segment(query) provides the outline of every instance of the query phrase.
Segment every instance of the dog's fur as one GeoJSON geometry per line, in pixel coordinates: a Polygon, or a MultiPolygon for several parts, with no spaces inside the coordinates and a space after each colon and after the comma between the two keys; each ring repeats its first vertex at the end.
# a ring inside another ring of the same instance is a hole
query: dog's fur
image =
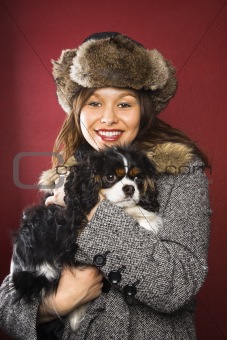
{"type": "MultiPolygon", "coordinates": [[[[156,171],[154,166],[145,154],[129,148],[112,147],[101,151],[94,151],[89,154],[86,159],[71,167],[64,189],[66,207],[55,205],[45,206],[44,202],[38,206],[27,208],[24,212],[20,228],[14,237],[14,246],[11,269],[14,284],[17,293],[16,300],[24,298],[28,301],[38,297],[41,301],[44,297],[57,289],[63,266],[75,266],[75,256],[77,248],[76,242],[79,231],[86,226],[88,213],[99,201],[100,194],[113,203],[121,207],[138,220],[141,226],[156,233],[162,225],[162,220],[156,213],[159,207],[157,199],[156,178],[156,171]]],[[[72,329],[77,329],[80,320],[85,313],[87,305],[74,310],[70,318],[72,329]]]]}

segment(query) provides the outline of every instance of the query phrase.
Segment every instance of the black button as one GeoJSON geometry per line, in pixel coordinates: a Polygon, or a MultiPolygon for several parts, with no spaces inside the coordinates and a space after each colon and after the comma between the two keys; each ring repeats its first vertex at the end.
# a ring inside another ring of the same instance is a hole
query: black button
{"type": "Polygon", "coordinates": [[[111,251],[107,251],[103,254],[99,254],[101,253],[95,255],[93,259],[93,263],[98,267],[101,267],[105,265],[106,263],[106,254],[107,256],[110,252],[111,251]]]}
{"type": "Polygon", "coordinates": [[[129,284],[125,286],[123,290],[124,295],[127,297],[134,297],[136,295],[137,291],[137,289],[135,285],[133,284],[129,284]]]}
{"type": "Polygon", "coordinates": [[[96,255],[95,255],[93,259],[93,263],[98,267],[103,267],[106,263],[106,258],[105,254],[98,254],[96,255]]]}
{"type": "Polygon", "coordinates": [[[120,272],[118,271],[120,270],[112,270],[108,275],[108,277],[109,281],[113,284],[117,284],[121,281],[121,277],[122,277],[120,272]]]}

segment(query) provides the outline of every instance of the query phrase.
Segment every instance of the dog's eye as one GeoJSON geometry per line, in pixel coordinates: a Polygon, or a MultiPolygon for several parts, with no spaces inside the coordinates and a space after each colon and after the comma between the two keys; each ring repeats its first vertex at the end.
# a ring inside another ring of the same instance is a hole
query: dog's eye
{"type": "Polygon", "coordinates": [[[137,183],[137,184],[142,182],[142,178],[141,178],[137,176],[135,177],[134,178],[134,182],[137,183]]]}
{"type": "Polygon", "coordinates": [[[106,181],[106,182],[111,183],[112,183],[116,180],[116,176],[113,174],[107,174],[109,175],[105,175],[104,178],[106,181]]]}

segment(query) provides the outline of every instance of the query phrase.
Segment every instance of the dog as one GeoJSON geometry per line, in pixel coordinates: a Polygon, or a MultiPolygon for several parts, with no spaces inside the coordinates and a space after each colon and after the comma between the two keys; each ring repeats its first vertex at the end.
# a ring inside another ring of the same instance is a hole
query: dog
{"type": "Polygon", "coordinates": [[[71,185],[77,187],[78,194],[69,199],[66,196],[67,206],[74,210],[79,208],[81,211],[85,210],[87,215],[93,206],[97,203],[99,194],[112,203],[124,209],[129,214],[137,220],[141,226],[156,233],[162,226],[162,219],[157,213],[159,209],[157,185],[156,187],[157,172],[155,166],[143,152],[137,150],[133,147],[111,147],[101,151],[92,153],[85,163],[80,163],[81,171],[76,167],[72,168],[66,184],[65,188],[69,193],[71,185]],[[84,199],[80,199],[83,195],[84,199]],[[80,189],[78,184],[80,182],[80,189]]]}
{"type": "MultiPolygon", "coordinates": [[[[15,233],[13,244],[13,253],[11,265],[11,273],[16,292],[15,302],[23,297],[28,302],[37,297],[41,302],[45,296],[57,290],[62,268],[68,266],[81,265],[75,262],[75,255],[78,248],[77,243],[78,234],[87,224],[87,216],[91,210],[99,201],[101,196],[123,209],[139,222],[140,226],[156,233],[162,228],[162,218],[158,215],[159,205],[157,197],[158,193],[156,185],[157,173],[154,165],[143,152],[138,151],[131,147],[112,147],[99,151],[91,151],[84,160],[71,167],[64,186],[66,207],[55,205],[45,206],[45,197],[39,205],[28,208],[24,210],[19,230],[15,233]]],[[[84,304],[71,313],[69,317],[71,329],[75,331],[79,326],[80,322],[85,314],[88,304],[84,304]]]]}

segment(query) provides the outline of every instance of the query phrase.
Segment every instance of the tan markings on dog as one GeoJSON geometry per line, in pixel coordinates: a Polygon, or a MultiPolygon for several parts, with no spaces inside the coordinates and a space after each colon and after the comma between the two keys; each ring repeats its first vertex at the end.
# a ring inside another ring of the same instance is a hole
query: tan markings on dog
{"type": "Polygon", "coordinates": [[[115,171],[117,175],[117,176],[122,177],[126,174],[125,169],[123,168],[117,168],[115,171]]]}
{"type": "Polygon", "coordinates": [[[101,180],[101,179],[100,175],[95,175],[94,178],[95,183],[102,181],[101,180]]]}
{"type": "Polygon", "coordinates": [[[136,167],[135,167],[131,169],[130,168],[129,175],[132,177],[134,177],[142,171],[138,168],[136,167]]]}
{"type": "Polygon", "coordinates": [[[154,190],[155,192],[155,182],[150,179],[147,179],[143,181],[143,188],[144,194],[147,190],[149,186],[153,192],[154,190]]]}
{"type": "Polygon", "coordinates": [[[102,195],[105,199],[106,197],[106,189],[101,189],[99,193],[100,195],[101,193],[101,197],[102,195]]]}

